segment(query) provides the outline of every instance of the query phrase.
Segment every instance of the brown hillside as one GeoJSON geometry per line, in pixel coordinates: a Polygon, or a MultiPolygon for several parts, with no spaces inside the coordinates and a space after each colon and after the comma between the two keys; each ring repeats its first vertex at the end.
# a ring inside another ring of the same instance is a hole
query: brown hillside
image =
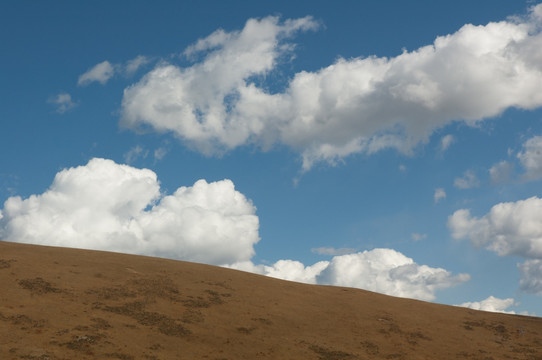
{"type": "Polygon", "coordinates": [[[153,258],[102,252],[6,243],[0,242],[0,359],[330,359],[542,359],[542,319],[482,312],[466,309],[386,296],[356,289],[299,284],[212,266],[153,258]]]}

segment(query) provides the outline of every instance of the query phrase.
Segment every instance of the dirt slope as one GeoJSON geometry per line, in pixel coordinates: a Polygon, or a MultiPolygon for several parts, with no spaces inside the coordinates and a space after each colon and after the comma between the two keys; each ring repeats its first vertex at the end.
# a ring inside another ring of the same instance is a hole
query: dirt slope
{"type": "Polygon", "coordinates": [[[110,253],[7,243],[0,241],[0,359],[334,359],[542,359],[542,318],[537,318],[489,313],[386,296],[356,289],[299,284],[211,266],[153,258],[110,253]]]}

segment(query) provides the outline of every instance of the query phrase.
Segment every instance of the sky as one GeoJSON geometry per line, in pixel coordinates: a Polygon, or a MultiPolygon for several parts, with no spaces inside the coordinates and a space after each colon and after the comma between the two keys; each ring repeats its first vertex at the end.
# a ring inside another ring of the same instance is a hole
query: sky
{"type": "Polygon", "coordinates": [[[486,310],[542,316],[542,4],[529,0],[369,1],[322,1],[114,1],[72,2],[4,1],[0,11],[0,219],[0,240],[121,252],[213,264],[305,283],[355,287],[392,295],[486,310]]]}

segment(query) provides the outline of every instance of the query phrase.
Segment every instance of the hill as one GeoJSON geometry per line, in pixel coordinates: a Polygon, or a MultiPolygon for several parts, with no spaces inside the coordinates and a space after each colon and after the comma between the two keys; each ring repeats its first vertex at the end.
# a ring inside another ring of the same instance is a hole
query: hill
{"type": "Polygon", "coordinates": [[[0,241],[0,359],[319,359],[333,360],[352,359],[542,359],[542,318],[492,313],[387,296],[357,289],[300,284],[213,266],[155,258],[94,251],[17,244],[0,241]]]}

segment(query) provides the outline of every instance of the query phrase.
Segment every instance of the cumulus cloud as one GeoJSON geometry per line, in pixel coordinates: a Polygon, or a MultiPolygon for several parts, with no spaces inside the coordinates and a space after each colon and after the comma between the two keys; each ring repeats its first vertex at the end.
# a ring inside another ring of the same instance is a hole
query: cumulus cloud
{"type": "Polygon", "coordinates": [[[361,288],[394,296],[415,298],[423,300],[431,300],[435,298],[434,293],[437,289],[450,287],[465,282],[471,278],[466,274],[453,275],[449,272],[440,268],[434,268],[424,265],[419,265],[401,253],[391,249],[373,249],[375,250],[334,257],[329,264],[317,277],[317,283],[361,288]]]}
{"type": "MultiPolygon", "coordinates": [[[[271,93],[262,81],[253,81],[276,69],[283,57],[295,48],[285,41],[299,32],[317,28],[317,24],[310,18],[281,21],[275,17],[248,20],[243,30],[228,32],[220,29],[186,49],[184,54],[195,61],[192,66],[182,68],[172,64],[160,64],[137,83],[124,90],[121,124],[129,128],[149,127],[159,132],[171,132],[189,146],[207,154],[214,154],[252,143],[266,150],[274,144],[283,144],[300,153],[305,171],[322,161],[334,164],[350,154],[359,153],[371,154],[389,147],[408,154],[418,145],[425,143],[434,131],[454,121],[464,121],[470,125],[498,115],[508,108],[534,109],[542,105],[542,36],[540,32],[542,4],[531,8],[529,15],[477,26],[468,24],[452,34],[437,37],[432,44],[389,58],[373,56],[348,59],[339,58],[335,63],[315,71],[302,71],[294,75],[282,91],[271,93]]],[[[452,142],[449,136],[442,144],[443,149],[452,142]]]]}
{"type": "Polygon", "coordinates": [[[542,178],[542,136],[534,136],[526,141],[523,145],[524,151],[517,154],[517,156],[526,172],[522,175],[526,181],[535,180],[542,178]]]}
{"type": "Polygon", "coordinates": [[[27,198],[11,197],[5,202],[0,221],[0,239],[7,241],[80,248],[104,250],[165,257],[220,265],[249,260],[254,254],[253,245],[259,241],[258,229],[259,223],[253,204],[234,188],[234,184],[229,180],[208,183],[204,180],[199,180],[191,187],[179,187],[172,196],[161,194],[156,174],[149,169],[138,169],[103,159],[93,159],[86,165],[60,171],[47,191],[27,198]]]}
{"type": "Polygon", "coordinates": [[[486,247],[502,256],[509,255],[515,255],[530,258],[542,258],[542,198],[532,197],[524,200],[500,203],[492,207],[489,213],[480,218],[471,215],[469,209],[459,209],[448,218],[448,226],[453,237],[457,239],[469,238],[472,244],[478,247],[486,247]]]}
{"type": "Polygon", "coordinates": [[[48,102],[57,106],[56,112],[60,114],[63,114],[68,111],[77,106],[77,103],[73,101],[71,95],[67,93],[60,93],[57,95],[49,99],[48,102]]]}
{"type": "Polygon", "coordinates": [[[434,194],[434,202],[437,203],[442,200],[446,198],[446,193],[444,189],[442,188],[436,188],[434,194]]]}
{"type": "Polygon", "coordinates": [[[460,178],[456,178],[454,181],[454,186],[460,189],[468,189],[477,187],[480,185],[480,181],[472,170],[468,170],[462,175],[464,176],[460,178]]]}
{"type": "Polygon", "coordinates": [[[411,259],[392,249],[374,249],[374,250],[336,256],[330,261],[322,261],[310,266],[306,266],[300,262],[291,260],[281,260],[271,266],[263,265],[254,265],[251,261],[234,264],[232,267],[237,269],[274,277],[313,284],[330,285],[352,287],[378,292],[394,296],[414,298],[422,300],[435,300],[435,290],[454,286],[469,280],[470,276],[466,274],[453,275],[446,270],[417,264],[411,259]]]}
{"type": "Polygon", "coordinates": [[[536,259],[532,260],[528,260],[521,264],[518,264],[518,268],[520,272],[521,276],[520,283],[520,290],[537,295],[542,296],[542,259],[536,259]]]}
{"type": "Polygon", "coordinates": [[[355,287],[397,296],[432,300],[437,289],[450,287],[468,280],[467,274],[452,275],[446,270],[417,264],[411,259],[392,249],[378,249],[344,255],[347,249],[318,248],[317,252],[329,255],[336,254],[331,261],[321,261],[309,266],[294,260],[280,260],[272,265],[257,265],[251,262],[254,253],[254,246],[259,240],[259,222],[254,205],[244,195],[237,191],[230,179],[209,183],[201,179],[191,186],[178,188],[172,195],[161,194],[159,181],[154,171],[118,164],[110,160],[95,158],[83,166],[65,169],[57,173],[50,187],[43,193],[25,199],[15,196],[8,198],[0,212],[0,240],[25,243],[102,250],[156,256],[220,265],[283,279],[315,284],[325,284],[355,287]]]}
{"type": "Polygon", "coordinates": [[[321,261],[316,263],[311,266],[306,266],[301,262],[293,260],[280,260],[271,266],[265,265],[256,265],[250,261],[241,262],[234,264],[230,267],[235,269],[286,280],[313,284],[317,284],[316,277],[328,266],[329,262],[327,261],[321,261]]]}
{"type": "Polygon", "coordinates": [[[489,213],[479,218],[471,215],[469,209],[460,209],[448,218],[448,224],[452,237],[459,239],[469,238],[474,247],[485,247],[501,256],[518,256],[529,259],[518,266],[521,275],[520,284],[520,290],[542,296],[542,198],[532,197],[524,200],[500,203],[492,207],[489,213]]]}
{"type": "Polygon", "coordinates": [[[458,306],[470,308],[475,310],[479,310],[493,312],[499,312],[504,313],[515,314],[515,311],[505,311],[510,307],[516,305],[516,304],[513,298],[501,299],[497,298],[493,296],[491,296],[486,299],[479,302],[466,302],[459,305],[458,306]]]}
{"type": "Polygon", "coordinates": [[[102,84],[102,85],[106,84],[109,79],[113,76],[115,71],[113,65],[108,61],[104,61],[91,68],[81,75],[79,76],[78,81],[78,86],[86,86],[93,82],[98,82],[102,84]]]}

